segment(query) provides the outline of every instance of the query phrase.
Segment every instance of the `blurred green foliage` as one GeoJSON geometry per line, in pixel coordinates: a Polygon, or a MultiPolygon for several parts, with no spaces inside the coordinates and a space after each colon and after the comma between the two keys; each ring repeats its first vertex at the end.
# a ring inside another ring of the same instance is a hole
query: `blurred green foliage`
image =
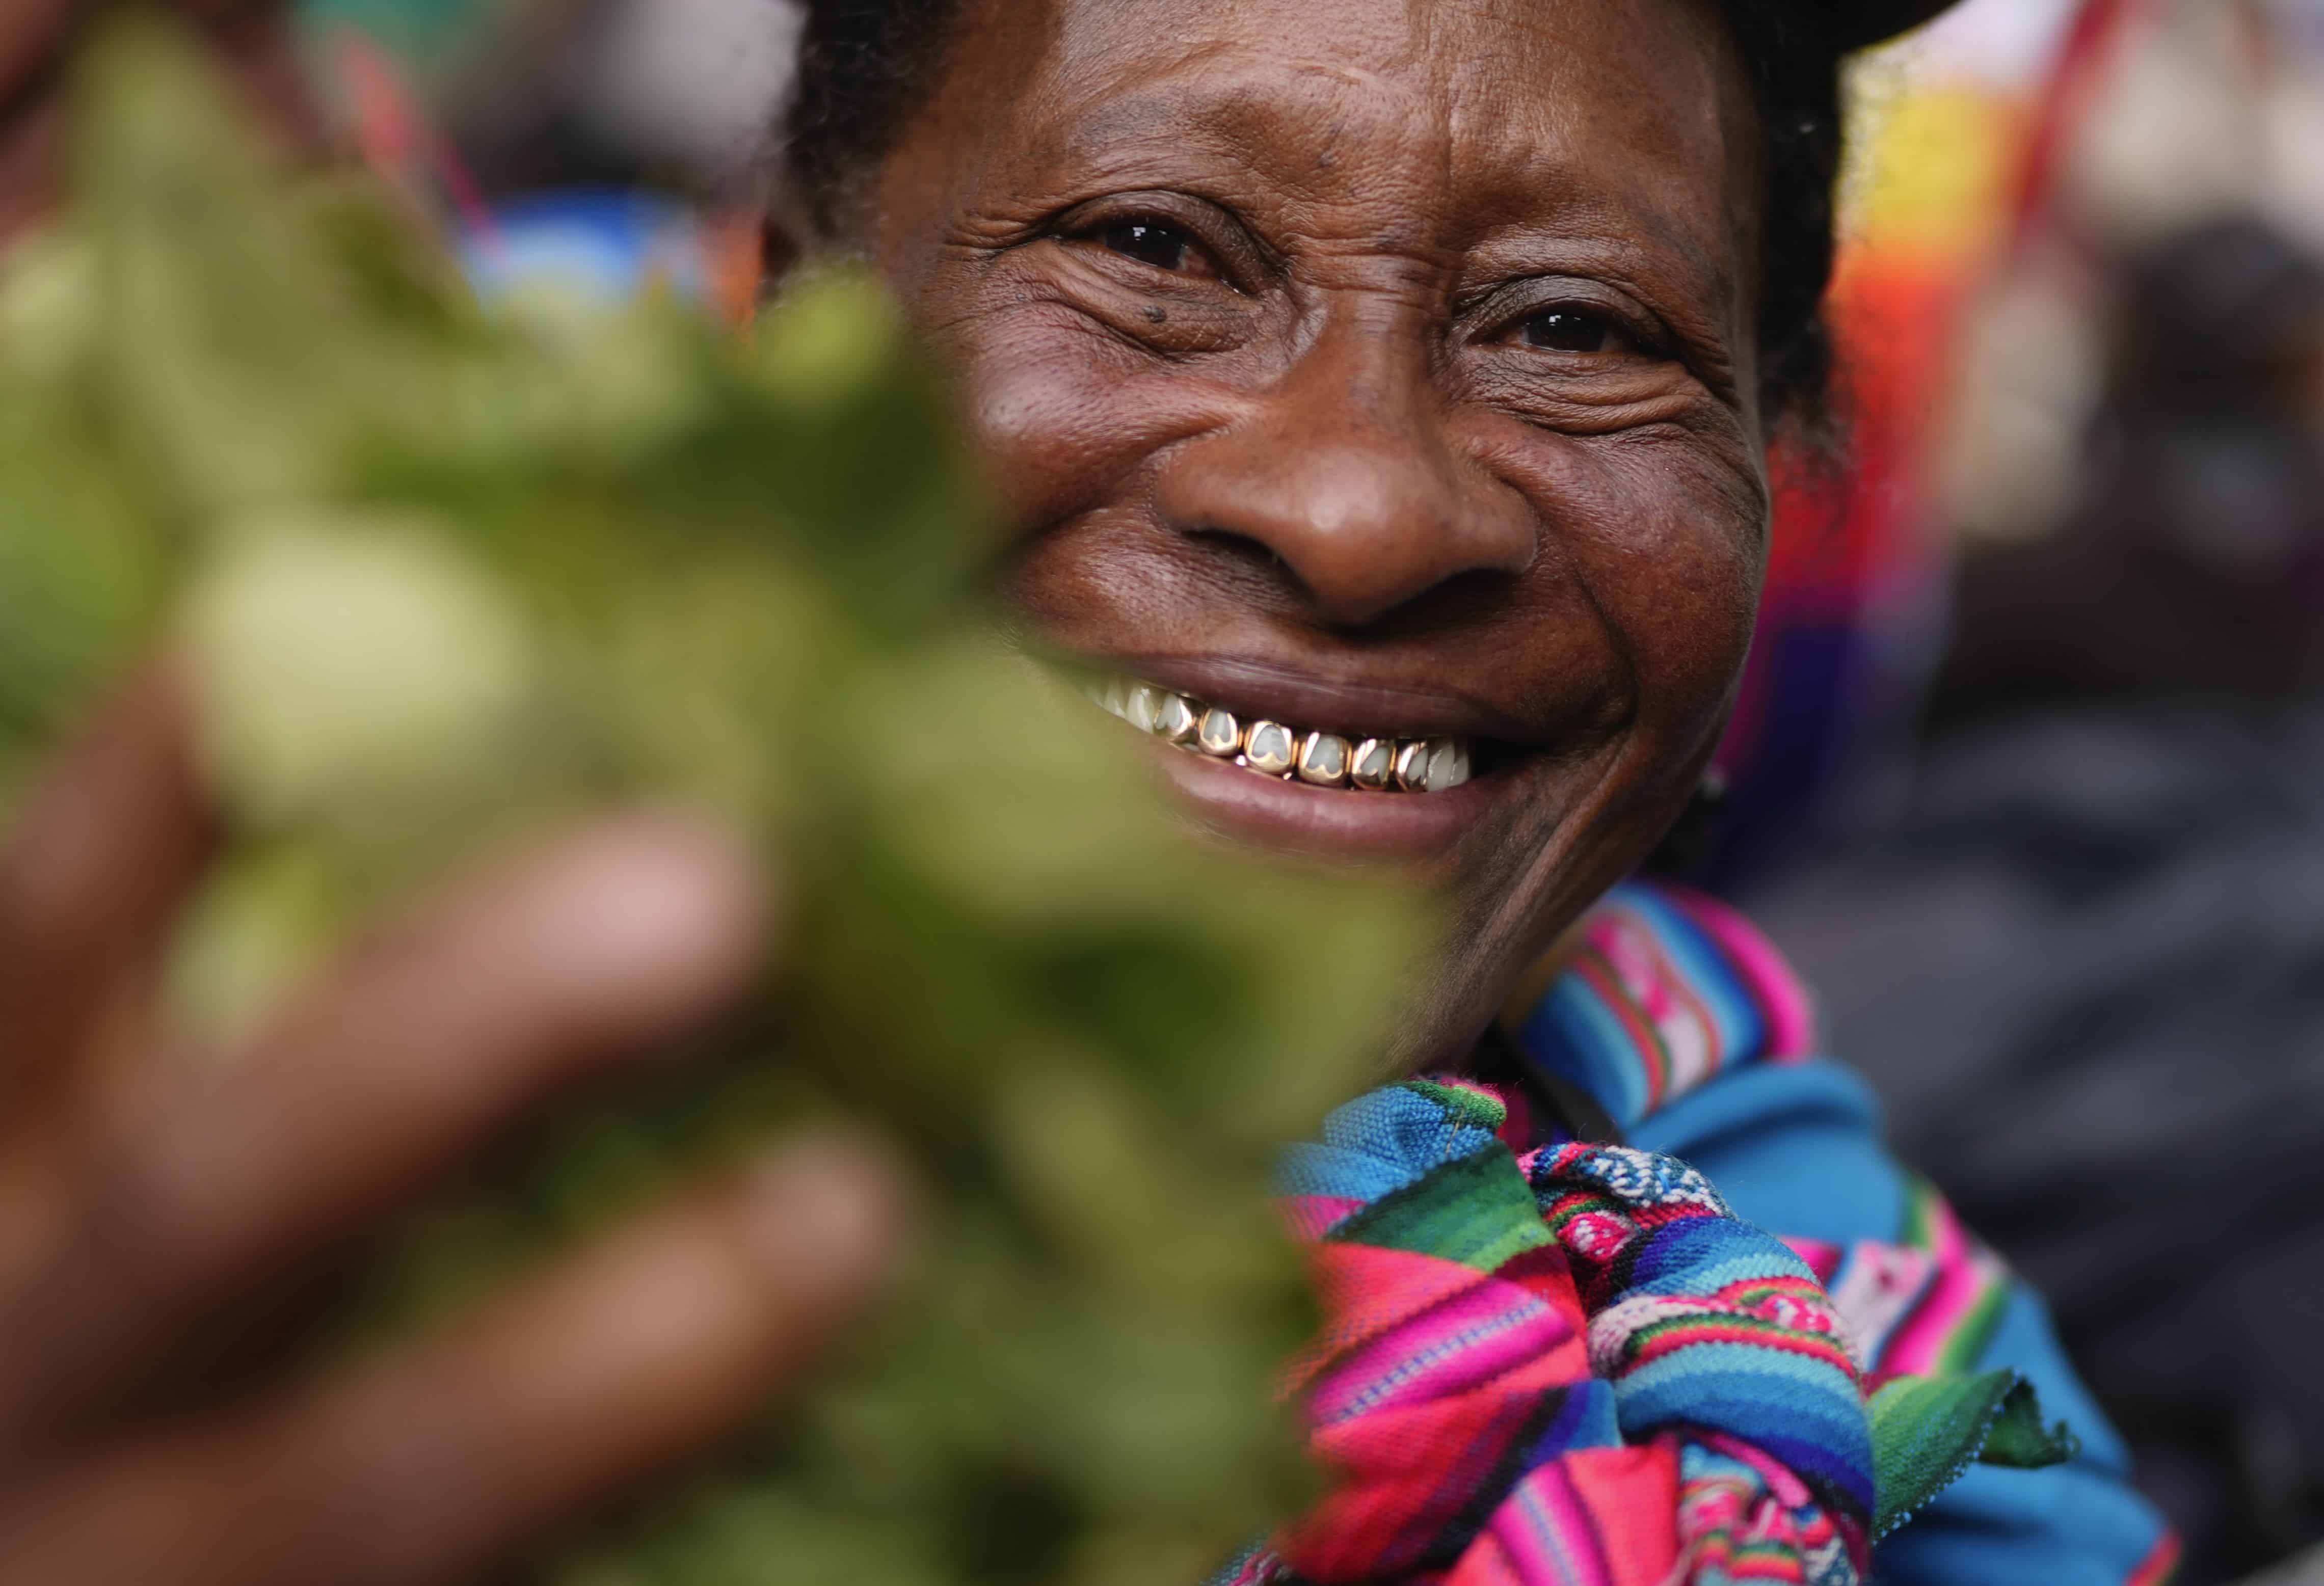
{"type": "Polygon", "coordinates": [[[223,1052],[364,919],[466,853],[613,798],[669,795],[705,802],[763,832],[798,904],[777,986],[724,1058],[559,1118],[493,1174],[423,1216],[360,1286],[357,1334],[399,1330],[779,1122],[831,1111],[871,1120],[907,1142],[931,1179],[936,1222],[912,1292],[848,1369],[745,1448],[539,1568],[559,1586],[991,1581],[1187,1582],[1294,1498],[1302,1479],[1269,1385],[1306,1324],[1296,1260],[1262,1203],[1272,1151],[1364,1079],[1425,912],[1383,881],[1320,876],[1196,845],[1158,814],[1117,724],[994,640],[976,613],[977,574],[998,543],[925,377],[881,295],[844,274],[806,281],[747,337],[655,300],[616,311],[540,300],[486,315],[388,199],[359,184],[283,180],[179,44],[151,30],[115,35],[93,52],[75,207],[53,232],[12,251],[0,288],[0,798],[78,711],[158,642],[176,647],[196,683],[206,766],[232,819],[233,840],[186,923],[172,967],[175,1016],[223,1052]]]}

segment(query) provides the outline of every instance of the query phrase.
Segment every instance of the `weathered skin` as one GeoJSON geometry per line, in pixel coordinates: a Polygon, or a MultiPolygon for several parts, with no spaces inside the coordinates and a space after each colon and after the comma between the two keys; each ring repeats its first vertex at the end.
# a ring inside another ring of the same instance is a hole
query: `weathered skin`
{"type": "Polygon", "coordinates": [[[1433,823],[1413,804],[1286,788],[1169,756],[1204,816],[1260,839],[1417,856],[1458,899],[1462,936],[1414,1029],[1416,1060],[1457,1056],[1535,954],[1665,831],[1711,751],[1746,649],[1762,565],[1767,497],[1757,391],[1757,145],[1748,86],[1712,8],[1676,0],[1388,0],[1318,9],[1302,0],[1226,0],[1171,9],[1172,26],[1111,0],[972,0],[940,91],[907,128],[850,227],[965,382],[970,420],[1022,517],[1009,590],[1038,640],[1231,706],[1325,729],[1463,733],[1515,742],[1529,757],[1433,823]],[[1102,228],[1135,219],[1172,228],[1186,244],[1174,270],[1109,248],[1102,228]],[[1596,353],[1526,346],[1527,318],[1553,309],[1587,317],[1572,327],[1596,353]]]}

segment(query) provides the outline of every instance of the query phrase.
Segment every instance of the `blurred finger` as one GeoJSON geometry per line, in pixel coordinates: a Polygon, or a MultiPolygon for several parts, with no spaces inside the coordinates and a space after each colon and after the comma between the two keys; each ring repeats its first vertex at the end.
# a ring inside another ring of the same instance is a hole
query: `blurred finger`
{"type": "Polygon", "coordinates": [[[88,14],[97,8],[85,0],[11,0],[0,14],[0,113],[15,109],[20,97],[55,71],[58,57],[88,14]]]}
{"type": "Polygon", "coordinates": [[[653,1216],[513,1295],[450,1334],[318,1391],[119,1458],[0,1517],[0,1579],[69,1586],[165,1581],[179,1586],[444,1586],[469,1581],[764,1415],[770,1397],[800,1381],[899,1270],[910,1220],[901,1176],[886,1154],[859,1139],[823,1137],[793,1144],[723,1189],[653,1216]]]}
{"type": "Polygon", "coordinates": [[[130,982],[142,978],[209,844],[213,826],[198,789],[187,707],[176,679],[158,668],[144,676],[38,779],[0,850],[0,1103],[19,1113],[38,1104],[88,1054],[96,1033],[130,982]]]}
{"type": "Polygon", "coordinates": [[[665,1059],[678,1037],[743,991],[761,961],[766,912],[761,865],[736,843],[698,823],[658,814],[627,818],[480,880],[357,954],[346,970],[281,1021],[241,1065],[203,1083],[125,1150],[53,1264],[0,1310],[0,1425],[17,1439],[59,1431],[136,1401],[143,1387],[179,1362],[224,1358],[254,1319],[300,1286],[309,1267],[445,1181],[527,1115],[588,1083],[665,1059]]]}

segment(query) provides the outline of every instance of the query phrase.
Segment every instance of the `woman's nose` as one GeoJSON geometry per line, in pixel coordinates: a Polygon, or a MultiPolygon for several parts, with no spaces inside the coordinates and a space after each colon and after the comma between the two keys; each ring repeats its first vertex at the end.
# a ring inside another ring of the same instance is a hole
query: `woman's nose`
{"type": "Polygon", "coordinates": [[[1238,419],[1177,448],[1157,484],[1157,503],[1168,523],[1189,535],[1249,542],[1272,553],[1300,584],[1319,619],[1333,626],[1361,627],[1464,573],[1522,573],[1536,555],[1536,524],[1526,501],[1453,445],[1451,411],[1431,377],[1431,346],[1423,334],[1347,326],[1328,327],[1273,384],[1250,394],[1238,419]]]}

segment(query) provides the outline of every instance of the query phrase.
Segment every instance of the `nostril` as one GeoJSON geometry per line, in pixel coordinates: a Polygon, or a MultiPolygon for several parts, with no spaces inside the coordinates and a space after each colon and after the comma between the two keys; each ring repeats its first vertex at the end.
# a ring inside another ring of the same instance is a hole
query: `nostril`
{"type": "Polygon", "coordinates": [[[1250,534],[1218,528],[1204,528],[1193,530],[1191,537],[1213,546],[1253,568],[1274,574],[1305,592],[1308,586],[1286,558],[1265,540],[1250,534]]]}
{"type": "Polygon", "coordinates": [[[1259,562],[1288,569],[1288,564],[1274,548],[1255,536],[1222,529],[1206,528],[1195,530],[1195,537],[1237,552],[1259,562]]]}

